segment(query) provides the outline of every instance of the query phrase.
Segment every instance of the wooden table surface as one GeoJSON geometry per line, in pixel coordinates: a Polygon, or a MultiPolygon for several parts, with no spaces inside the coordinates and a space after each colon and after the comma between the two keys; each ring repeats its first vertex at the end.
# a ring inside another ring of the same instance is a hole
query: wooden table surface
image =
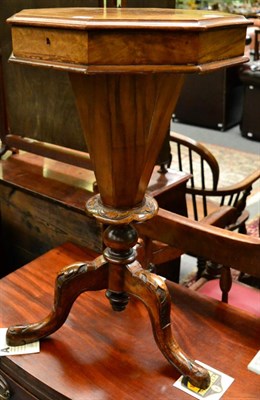
{"type": "MultiPolygon", "coordinates": [[[[139,301],[131,300],[125,311],[121,313],[113,312],[103,292],[83,293],[76,301],[64,326],[49,338],[41,342],[41,353],[30,355],[2,357],[0,364],[0,373],[8,380],[12,391],[21,395],[13,399],[71,399],[75,400],[114,399],[129,400],[136,399],[191,399],[189,395],[182,392],[172,386],[180,374],[165,360],[154,342],[149,319],[145,307],[139,301]]],[[[260,392],[260,381],[259,376],[247,370],[247,365],[259,349],[260,323],[255,317],[214,300],[210,300],[176,284],[168,283],[172,298],[172,319],[173,331],[180,344],[192,357],[226,373],[236,379],[222,398],[228,400],[258,399],[260,392]]],[[[0,281],[1,301],[1,328],[18,323],[35,322],[47,315],[52,305],[55,275],[63,266],[79,260],[89,259],[94,255],[71,244],[67,244],[54,250],[4,278],[0,281]]]]}

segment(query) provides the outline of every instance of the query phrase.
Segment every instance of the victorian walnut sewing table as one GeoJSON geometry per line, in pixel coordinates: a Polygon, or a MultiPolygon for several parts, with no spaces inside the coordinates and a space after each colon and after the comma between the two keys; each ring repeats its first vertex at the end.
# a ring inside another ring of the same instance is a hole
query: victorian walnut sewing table
{"type": "Polygon", "coordinates": [[[196,386],[203,388],[208,386],[210,378],[207,370],[195,363],[179,346],[172,333],[170,314],[170,296],[164,279],[143,269],[137,260],[135,247],[138,237],[134,224],[148,221],[156,215],[158,208],[156,201],[145,193],[158,154],[162,144],[183,83],[185,73],[205,72],[244,62],[244,46],[247,23],[245,17],[199,11],[193,12],[179,10],[145,9],[103,9],[66,8],[60,9],[25,10],[8,19],[12,27],[13,51],[12,61],[45,68],[55,68],[68,71],[74,92],[87,145],[94,168],[99,193],[87,202],[87,212],[108,226],[104,233],[104,242],[107,247],[101,257],[86,263],[79,262],[61,270],[56,280],[54,307],[46,318],[33,324],[8,327],[7,336],[8,345],[17,345],[44,338],[59,329],[65,321],[76,298],[84,292],[104,289],[114,311],[123,311],[132,296],[143,301],[148,310],[156,343],[166,359],[196,386]]]}

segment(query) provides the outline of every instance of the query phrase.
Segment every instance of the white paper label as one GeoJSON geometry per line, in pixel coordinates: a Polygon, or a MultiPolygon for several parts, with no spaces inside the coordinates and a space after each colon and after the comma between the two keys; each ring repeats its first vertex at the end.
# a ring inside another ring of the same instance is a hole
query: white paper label
{"type": "Polygon", "coordinates": [[[207,369],[210,375],[211,381],[209,387],[206,389],[201,389],[196,387],[192,385],[182,376],[172,385],[187,393],[197,399],[204,399],[204,398],[212,400],[219,400],[235,379],[201,362],[197,361],[195,362],[207,369]]]}
{"type": "Polygon", "coordinates": [[[36,353],[40,352],[40,343],[39,341],[33,342],[34,343],[18,346],[9,346],[6,342],[6,336],[7,328],[0,328],[0,356],[16,355],[29,354],[36,353]]]}

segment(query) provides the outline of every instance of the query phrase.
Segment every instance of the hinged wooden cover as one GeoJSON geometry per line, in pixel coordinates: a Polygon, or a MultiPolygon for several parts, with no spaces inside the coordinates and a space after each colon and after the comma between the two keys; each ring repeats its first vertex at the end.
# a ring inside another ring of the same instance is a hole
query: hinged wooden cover
{"type": "Polygon", "coordinates": [[[244,55],[245,38],[248,21],[242,16],[214,12],[164,9],[114,9],[92,8],[57,8],[49,9],[23,10],[7,20],[12,26],[13,48],[13,61],[33,64],[88,73],[113,72],[187,72],[202,71],[235,64],[246,61],[244,55]]]}

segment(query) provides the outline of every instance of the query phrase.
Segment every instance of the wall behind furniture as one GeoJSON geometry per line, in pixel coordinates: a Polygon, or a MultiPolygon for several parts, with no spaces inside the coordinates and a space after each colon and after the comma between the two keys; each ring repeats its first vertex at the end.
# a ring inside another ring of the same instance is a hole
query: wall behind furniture
{"type": "Polygon", "coordinates": [[[22,9],[34,8],[91,6],[96,7],[100,5],[100,0],[76,0],[72,1],[64,0],[13,0],[15,1],[2,0],[0,8],[0,28],[1,48],[6,99],[8,121],[10,132],[12,133],[30,137],[78,149],[85,149],[85,143],[81,133],[81,129],[68,76],[65,72],[47,70],[8,63],[8,59],[12,50],[10,26],[5,23],[6,19],[22,9]]]}

